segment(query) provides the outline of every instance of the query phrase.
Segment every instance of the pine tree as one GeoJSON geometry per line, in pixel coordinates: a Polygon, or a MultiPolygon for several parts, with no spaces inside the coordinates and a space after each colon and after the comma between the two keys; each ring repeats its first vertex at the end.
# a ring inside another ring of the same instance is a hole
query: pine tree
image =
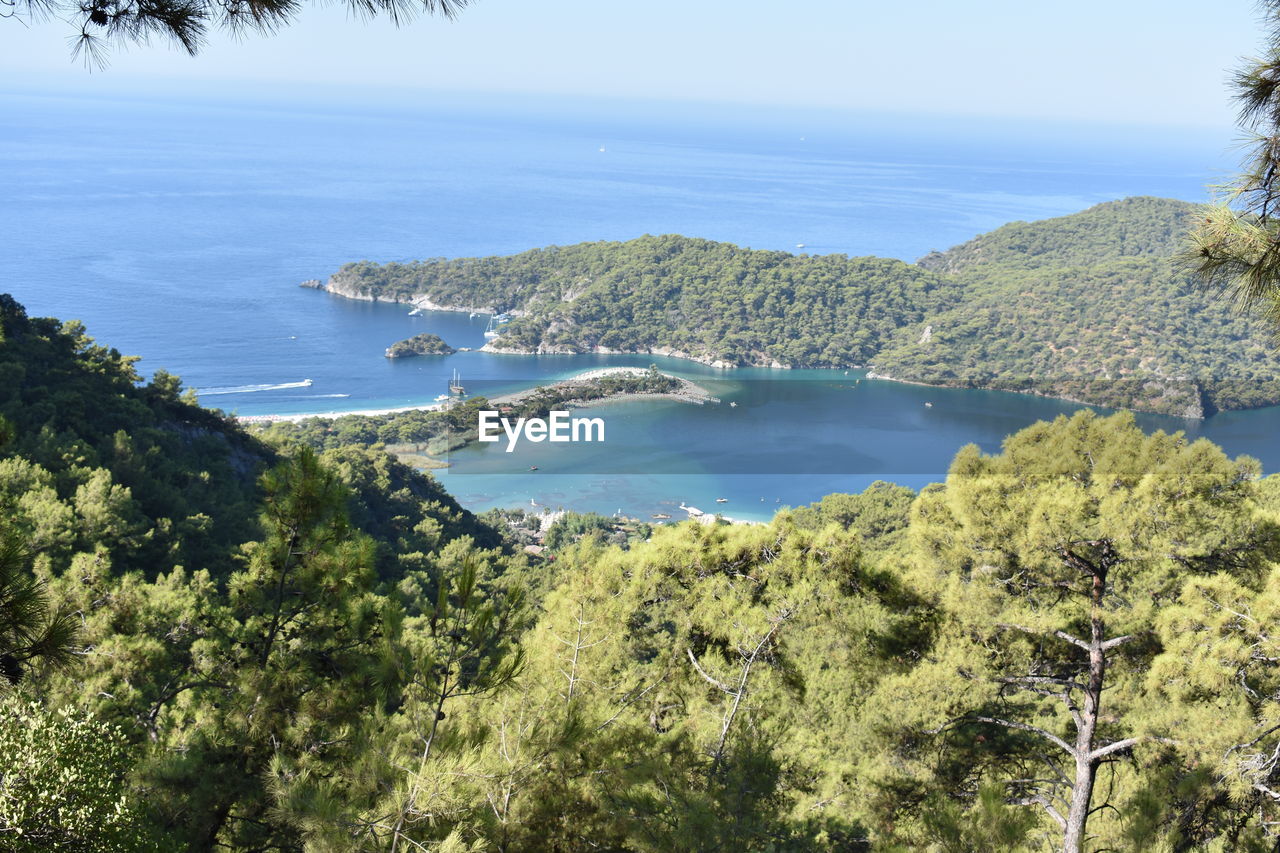
{"type": "Polygon", "coordinates": [[[1235,74],[1233,82],[1240,109],[1239,125],[1251,144],[1242,174],[1226,189],[1222,201],[1208,210],[1192,232],[1192,246],[1183,259],[1209,286],[1224,290],[1241,306],[1258,311],[1274,325],[1280,326],[1280,151],[1280,0],[1261,0],[1268,34],[1262,56],[1251,60],[1235,74]]]}
{"type": "Polygon", "coordinates": [[[308,449],[264,475],[263,539],[244,547],[245,568],[229,577],[225,602],[213,602],[201,615],[207,633],[193,644],[187,681],[168,696],[171,729],[165,744],[171,758],[154,771],[170,790],[169,813],[186,827],[195,846],[228,845],[239,848],[293,846],[310,823],[326,819],[319,811],[333,807],[332,788],[318,782],[338,774],[360,742],[360,731],[396,688],[383,677],[400,629],[400,614],[392,602],[373,593],[373,552],[371,540],[349,528],[346,512],[347,491],[308,449]]]}
{"type": "Polygon", "coordinates": [[[1257,463],[1246,459],[1231,461],[1211,444],[1158,433],[1146,437],[1126,414],[1103,419],[1084,412],[1031,427],[1007,439],[1002,454],[987,457],[971,446],[958,453],[944,485],[924,491],[915,508],[912,527],[919,580],[936,595],[947,622],[930,657],[887,695],[914,706],[902,716],[946,742],[954,762],[934,780],[936,784],[970,785],[974,773],[1002,775],[1009,801],[1035,806],[1057,823],[1060,848],[1067,853],[1083,850],[1089,818],[1107,803],[1094,797],[1099,770],[1149,742],[1134,710],[1142,701],[1137,685],[1152,663],[1158,609],[1176,600],[1186,579],[1215,575],[1256,576],[1276,553],[1276,526],[1255,512],[1257,463]]]}

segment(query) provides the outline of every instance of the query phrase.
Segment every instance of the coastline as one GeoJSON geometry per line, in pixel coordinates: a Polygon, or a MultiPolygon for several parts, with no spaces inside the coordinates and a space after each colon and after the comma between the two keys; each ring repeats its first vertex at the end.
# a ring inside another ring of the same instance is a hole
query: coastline
{"type": "Polygon", "coordinates": [[[1068,396],[1050,394],[1034,389],[1019,389],[973,386],[956,383],[931,383],[918,380],[903,379],[869,370],[864,378],[929,388],[949,390],[970,390],[1017,394],[1064,402],[1082,406],[1110,411],[1127,411],[1139,414],[1156,415],[1194,421],[1205,421],[1210,415],[1201,407],[1194,412],[1188,410],[1181,413],[1167,412],[1144,408],[1121,408],[1068,396]]]}
{"type": "MultiPolygon", "coordinates": [[[[375,417],[417,411],[442,411],[444,402],[386,408],[341,410],[315,413],[244,415],[233,415],[238,422],[246,424],[266,424],[280,422],[300,423],[310,419],[332,420],[349,416],[375,417]]],[[[710,402],[719,402],[717,398],[690,380],[663,373],[681,383],[680,391],[665,393],[627,393],[580,401],[568,401],[573,408],[582,408],[612,402],[637,401],[647,399],[668,399],[700,405],[710,402]]],[[[626,374],[643,374],[648,371],[643,368],[619,366],[592,369],[552,383],[485,399],[494,406],[515,405],[537,392],[541,388],[563,388],[611,375],[626,374]]]]}
{"type": "MultiPolygon", "coordinates": [[[[1159,415],[1193,421],[1205,421],[1211,414],[1203,405],[1191,407],[1180,412],[1173,412],[1144,407],[1118,407],[1065,395],[1056,395],[1039,390],[966,385],[952,382],[932,382],[900,378],[876,372],[871,365],[850,365],[825,368],[804,368],[835,370],[867,370],[864,378],[937,389],[964,389],[1018,394],[1107,410],[1159,415]]],[[[489,354],[523,356],[555,354],[653,355],[690,361],[720,370],[732,370],[742,368],[764,368],[780,370],[799,369],[774,360],[770,363],[735,364],[710,356],[695,355],[666,346],[629,350],[619,350],[598,346],[586,350],[541,346],[533,350],[495,347],[490,340],[477,350],[489,354]]],[[[494,307],[466,307],[442,305],[423,295],[416,295],[406,300],[397,298],[387,299],[357,290],[331,275],[327,282],[312,280],[299,285],[344,298],[360,301],[411,305],[424,310],[456,312],[494,313],[494,307]]],[[[609,401],[615,397],[575,404],[582,406],[609,401]]],[[[386,414],[410,409],[367,412],[367,414],[386,414]]],[[[521,310],[511,310],[511,315],[522,316],[521,310]]],[[[635,395],[655,397],[668,395],[635,395]]]]}

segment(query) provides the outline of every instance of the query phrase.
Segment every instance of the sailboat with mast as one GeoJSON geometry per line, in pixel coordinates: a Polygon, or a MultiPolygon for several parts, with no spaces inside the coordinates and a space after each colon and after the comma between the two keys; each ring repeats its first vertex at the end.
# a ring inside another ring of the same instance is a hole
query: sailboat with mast
{"type": "Polygon", "coordinates": [[[461,382],[459,371],[455,367],[448,388],[451,395],[465,396],[466,392],[464,387],[461,382]]]}

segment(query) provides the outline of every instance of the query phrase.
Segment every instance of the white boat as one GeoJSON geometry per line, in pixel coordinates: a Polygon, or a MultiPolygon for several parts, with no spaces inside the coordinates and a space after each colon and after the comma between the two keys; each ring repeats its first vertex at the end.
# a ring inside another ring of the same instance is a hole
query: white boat
{"type": "Polygon", "coordinates": [[[313,381],[310,378],[302,380],[301,387],[310,387],[313,385],[313,381]]]}
{"type": "Polygon", "coordinates": [[[724,503],[728,502],[728,499],[724,498],[717,498],[715,503],[724,503]]]}
{"type": "Polygon", "coordinates": [[[439,403],[440,402],[445,402],[451,399],[449,394],[442,394],[435,397],[435,402],[439,403]]]}
{"type": "Polygon", "coordinates": [[[417,316],[422,314],[422,308],[414,308],[409,312],[409,316],[417,316]]]}
{"type": "Polygon", "coordinates": [[[499,336],[499,332],[496,330],[495,325],[494,318],[491,317],[483,333],[486,339],[491,339],[499,336]]]}
{"type": "Polygon", "coordinates": [[[456,395],[465,396],[465,387],[461,384],[459,372],[455,368],[448,387],[450,395],[456,395]]]}

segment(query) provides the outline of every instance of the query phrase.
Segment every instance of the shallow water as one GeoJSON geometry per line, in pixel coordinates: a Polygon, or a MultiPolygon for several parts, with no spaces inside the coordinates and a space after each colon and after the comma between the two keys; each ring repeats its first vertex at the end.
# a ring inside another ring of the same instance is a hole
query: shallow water
{"type": "MultiPolygon", "coordinates": [[[[97,339],[182,376],[210,405],[244,414],[315,412],[422,404],[437,397],[455,367],[472,393],[501,393],[603,365],[652,363],[710,385],[725,403],[706,407],[651,401],[611,404],[590,410],[607,421],[605,445],[528,445],[509,455],[492,446],[459,451],[442,479],[472,507],[534,503],[648,515],[687,503],[747,518],[886,478],[916,486],[940,477],[957,448],[970,441],[994,451],[1003,436],[1036,420],[1075,409],[1071,404],[1009,394],[938,390],[862,380],[839,371],[719,371],[689,362],[645,356],[504,356],[473,352],[443,358],[385,359],[386,345],[419,332],[433,331],[454,346],[480,347],[485,318],[441,312],[410,318],[405,307],[351,302],[296,286],[303,279],[325,277],[343,262],[507,253],[549,244],[677,232],[763,248],[893,256],[909,260],[1012,220],[1060,215],[1131,194],[1197,199],[1232,166],[1221,141],[1084,127],[1068,129],[992,123],[979,127],[849,116],[718,112],[716,121],[666,120],[659,106],[625,119],[567,102],[542,114],[509,113],[484,102],[410,111],[86,99],[0,94],[0,151],[7,165],[0,212],[5,222],[6,289],[35,314],[83,319],[97,339]]],[[[1142,417],[1144,426],[1190,429],[1280,471],[1280,456],[1272,448],[1280,409],[1219,415],[1204,423],[1142,417]]]]}

